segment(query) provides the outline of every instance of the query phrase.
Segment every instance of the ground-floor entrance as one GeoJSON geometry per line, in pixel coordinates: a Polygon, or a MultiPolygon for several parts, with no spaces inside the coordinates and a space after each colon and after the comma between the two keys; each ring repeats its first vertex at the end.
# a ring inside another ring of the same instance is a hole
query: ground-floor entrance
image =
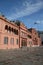
{"type": "Polygon", "coordinates": [[[27,46],[27,39],[23,38],[22,38],[21,42],[21,46],[27,46]]]}

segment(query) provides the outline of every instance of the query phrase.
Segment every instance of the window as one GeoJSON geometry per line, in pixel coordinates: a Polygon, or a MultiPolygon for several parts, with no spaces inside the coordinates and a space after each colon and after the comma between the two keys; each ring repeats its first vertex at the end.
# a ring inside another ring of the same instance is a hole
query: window
{"type": "Polygon", "coordinates": [[[8,44],[8,37],[4,37],[4,44],[8,44]]]}
{"type": "Polygon", "coordinates": [[[25,34],[22,30],[21,33],[22,38],[23,37],[27,37],[26,32],[25,34]]]}
{"type": "Polygon", "coordinates": [[[16,39],[16,43],[18,44],[18,39],[16,39]]]}
{"type": "Polygon", "coordinates": [[[14,38],[11,38],[10,41],[10,43],[14,45],[14,38]]]}
{"type": "Polygon", "coordinates": [[[28,38],[32,38],[29,34],[28,37],[28,38]]]}
{"type": "Polygon", "coordinates": [[[14,29],[14,34],[18,35],[18,30],[14,29]]]}
{"type": "Polygon", "coordinates": [[[5,25],[5,30],[8,30],[8,25],[5,25]]]}
{"type": "Polygon", "coordinates": [[[14,29],[12,27],[11,31],[14,32],[14,29]]]}
{"type": "Polygon", "coordinates": [[[9,26],[8,30],[9,28],[9,32],[11,32],[11,27],[9,26]]]}

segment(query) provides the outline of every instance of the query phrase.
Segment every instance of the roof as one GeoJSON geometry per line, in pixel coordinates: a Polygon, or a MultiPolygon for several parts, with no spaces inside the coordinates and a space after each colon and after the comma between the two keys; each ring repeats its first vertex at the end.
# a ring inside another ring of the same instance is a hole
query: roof
{"type": "Polygon", "coordinates": [[[14,21],[11,21],[6,18],[4,17],[6,16],[0,16],[0,19],[4,20],[4,21],[9,23],[17,27],[18,27],[15,23],[14,21]]]}

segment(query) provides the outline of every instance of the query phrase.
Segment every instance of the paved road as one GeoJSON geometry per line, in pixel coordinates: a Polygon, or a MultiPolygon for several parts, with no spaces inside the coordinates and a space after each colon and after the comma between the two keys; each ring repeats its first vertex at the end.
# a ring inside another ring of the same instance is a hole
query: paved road
{"type": "Polygon", "coordinates": [[[18,49],[12,50],[0,50],[0,65],[43,65],[43,47],[38,47],[34,48],[33,47],[29,48],[25,48],[21,49],[16,50],[18,49]]]}

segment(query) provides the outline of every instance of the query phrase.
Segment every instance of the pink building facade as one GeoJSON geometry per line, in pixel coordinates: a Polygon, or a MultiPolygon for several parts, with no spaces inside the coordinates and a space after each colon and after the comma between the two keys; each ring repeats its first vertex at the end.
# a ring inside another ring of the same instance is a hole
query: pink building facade
{"type": "Polygon", "coordinates": [[[15,22],[11,22],[4,17],[2,16],[0,16],[0,49],[10,49],[19,48],[25,46],[29,47],[35,45],[33,46],[37,45],[38,46],[39,45],[40,47],[41,41],[39,37],[38,38],[38,34],[35,30],[34,29],[32,33],[29,31],[23,23],[20,23],[19,27],[16,23],[15,25],[15,22]],[[37,43],[33,42],[34,37],[36,37],[37,41],[37,43]],[[34,30],[36,33],[34,36],[34,30]]]}
{"type": "Polygon", "coordinates": [[[31,32],[32,36],[33,47],[34,46],[40,46],[41,44],[41,39],[38,33],[34,28],[30,28],[29,31],[31,32]]]}

